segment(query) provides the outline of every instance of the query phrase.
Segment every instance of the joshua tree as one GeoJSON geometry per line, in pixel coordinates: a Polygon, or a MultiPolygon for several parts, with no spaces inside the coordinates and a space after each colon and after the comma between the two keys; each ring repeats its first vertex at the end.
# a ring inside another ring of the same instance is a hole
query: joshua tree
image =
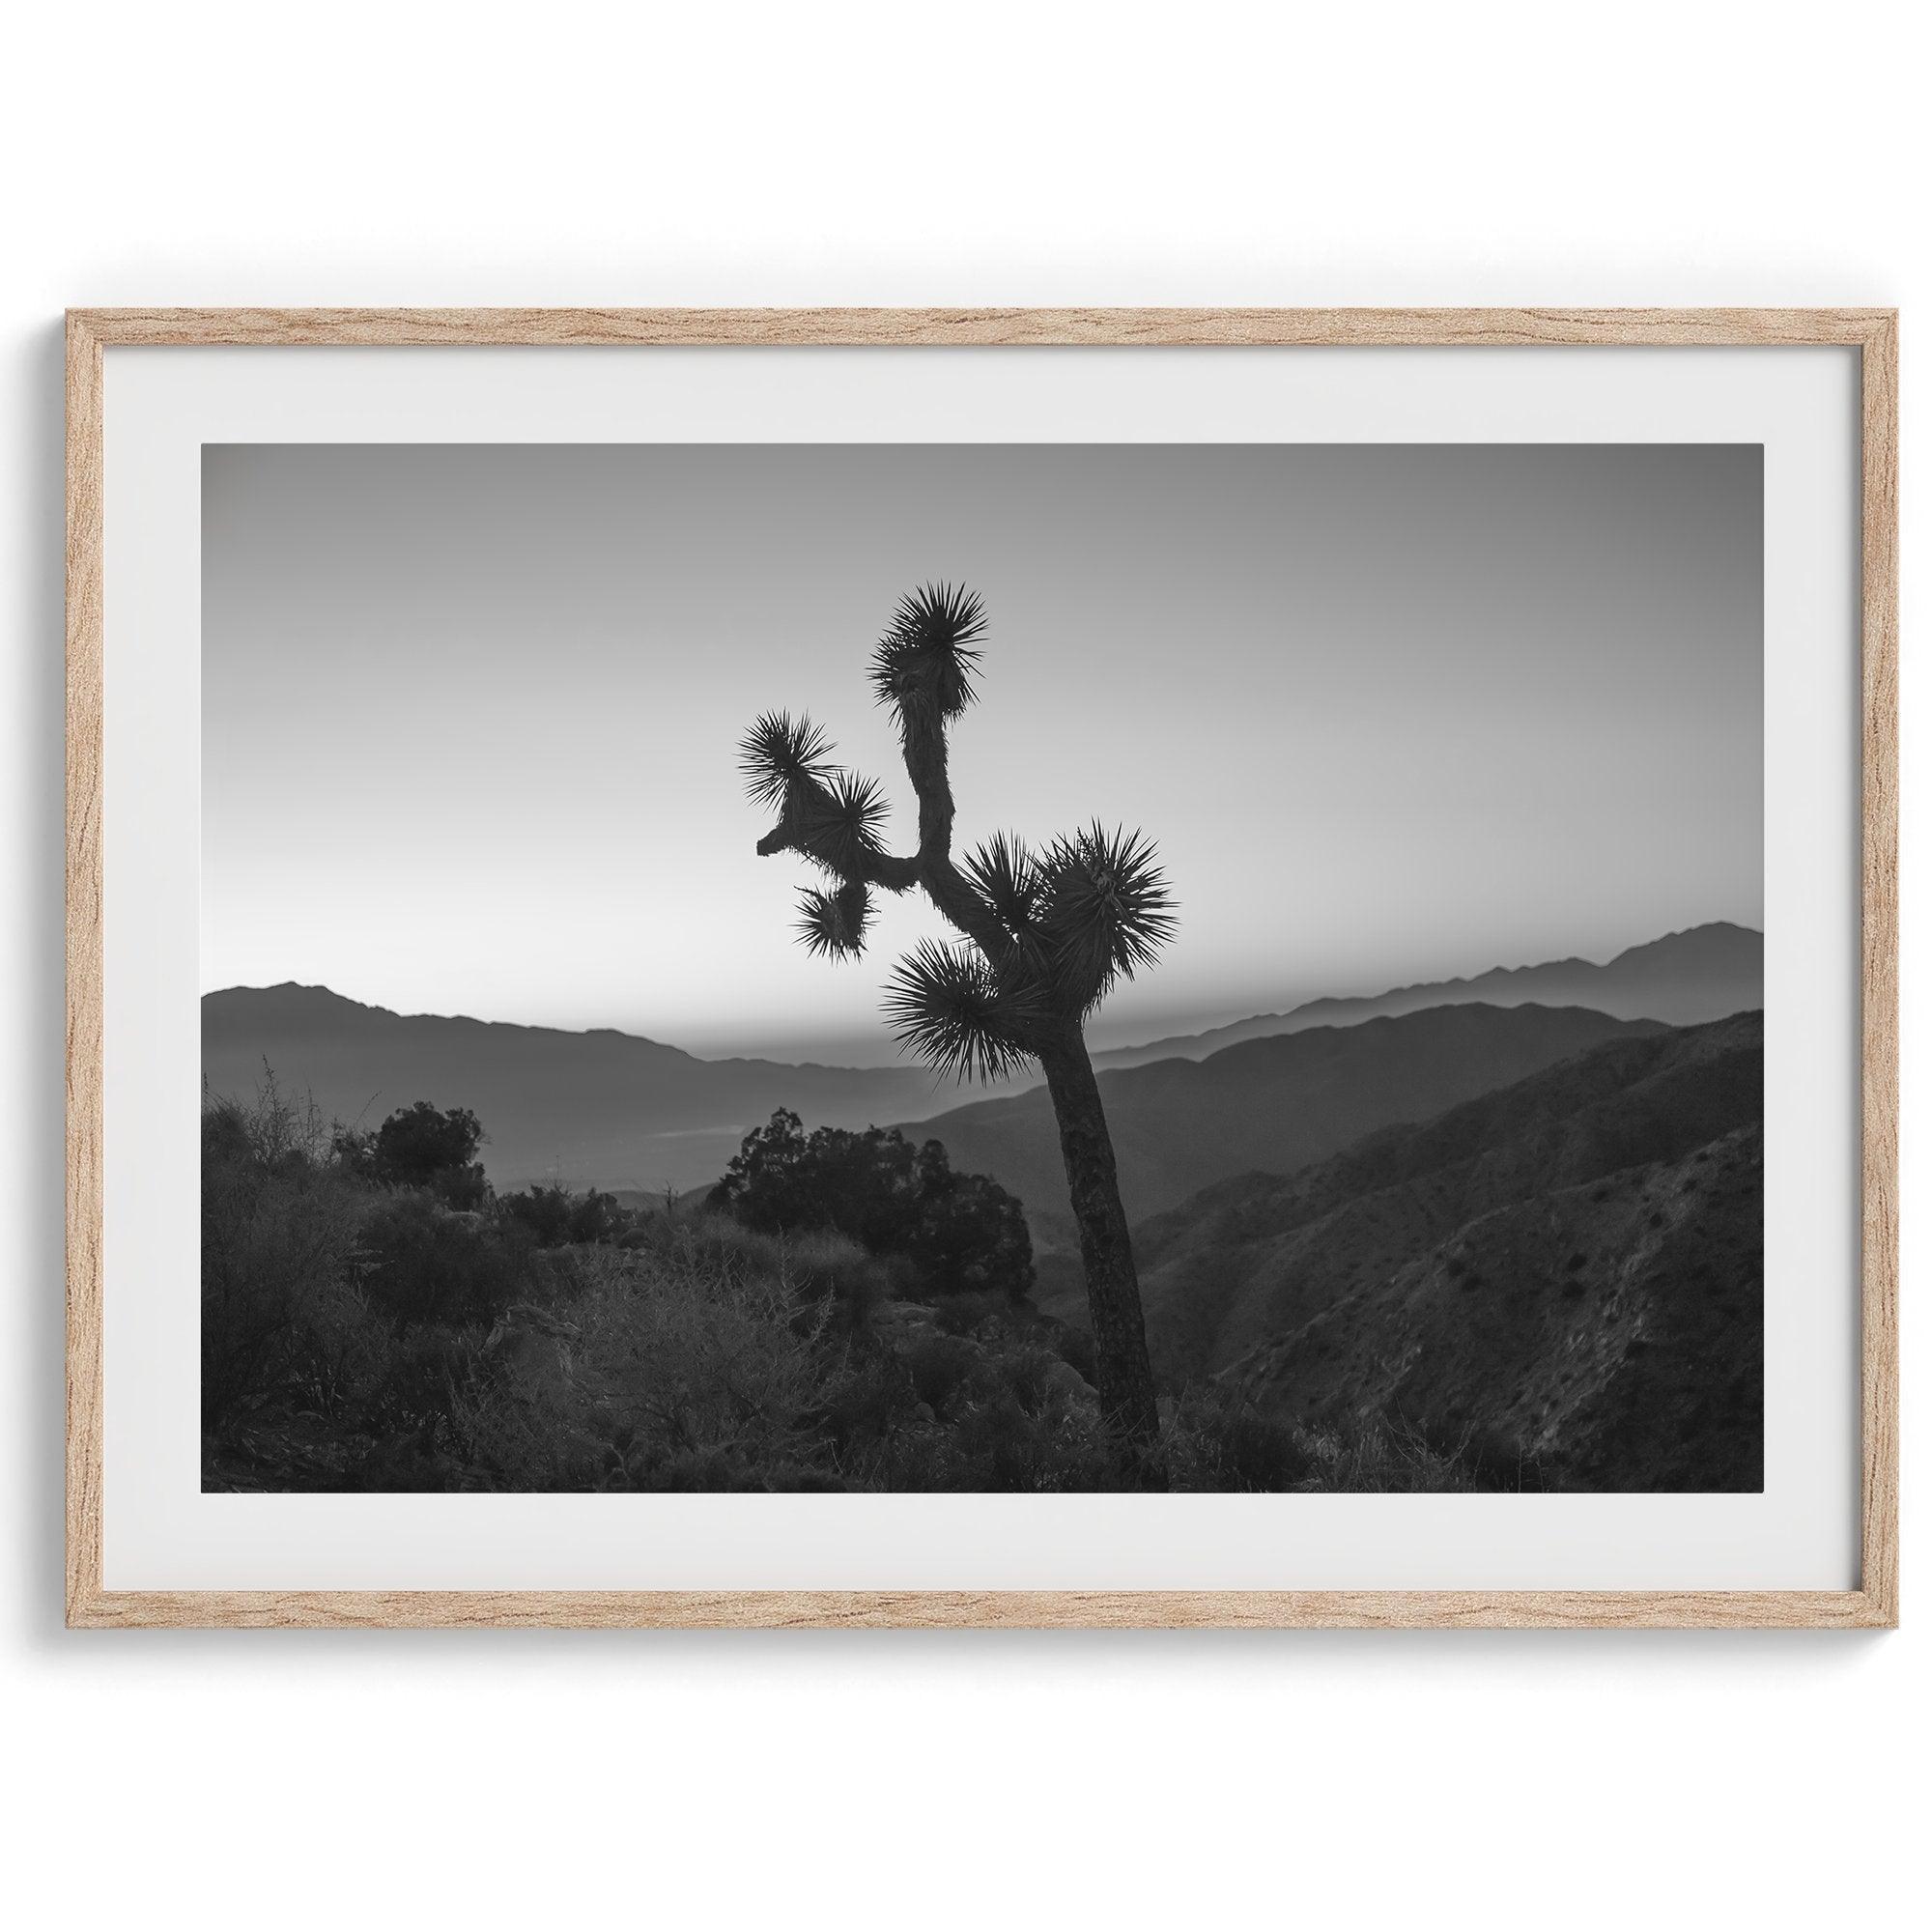
{"type": "Polygon", "coordinates": [[[879,785],[832,764],[830,740],[807,717],[767,711],[742,741],[741,765],[752,800],[780,813],[777,824],[756,845],[760,857],[793,850],[827,874],[828,889],[802,892],[798,934],[810,952],[834,958],[856,956],[865,948],[875,888],[900,895],[919,888],[961,938],[923,944],[897,964],[888,982],[885,1012],[894,1034],[942,1074],[991,1081],[1038,1063],[1055,1113],[1087,1284],[1102,1411],[1139,1479],[1158,1482],[1157,1417],[1136,1275],[1109,1132],[1082,1028],[1115,982],[1149,965],[1175,926],[1171,899],[1151,844],[1137,832],[1107,831],[1097,822],[1037,852],[1002,834],[957,862],[952,849],[954,803],[948,773],[949,727],[973,701],[986,618],[978,595],[941,583],[902,598],[871,660],[875,697],[894,711],[919,809],[918,849],[905,857],[887,851],[881,837],[887,808],[879,785]]]}

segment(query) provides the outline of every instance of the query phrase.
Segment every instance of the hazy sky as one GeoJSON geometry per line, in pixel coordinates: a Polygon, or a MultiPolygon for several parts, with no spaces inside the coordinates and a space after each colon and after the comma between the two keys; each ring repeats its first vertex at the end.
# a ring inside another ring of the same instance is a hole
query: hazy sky
{"type": "Polygon", "coordinates": [[[959,848],[1004,827],[1037,839],[1094,817],[1143,826],[1157,841],[1180,903],[1179,937],[1157,973],[1114,996],[1094,1035],[1103,1045],[1336,994],[1576,953],[1594,958],[1706,919],[1762,925],[1761,460],[1757,446],[209,446],[204,463],[203,986],[305,980],[393,1009],[638,1032],[696,1050],[871,1061],[893,1057],[876,1013],[878,988],[899,951],[940,923],[917,897],[885,903],[867,957],[839,967],[810,959],[790,938],[800,862],[754,856],[767,818],[742,800],[734,746],[760,707],[806,707],[833,732],[841,759],[888,782],[898,847],[912,844],[911,796],[887,716],[871,705],[865,664],[897,596],[931,577],[966,581],[991,615],[980,701],[953,734],[959,848]]]}

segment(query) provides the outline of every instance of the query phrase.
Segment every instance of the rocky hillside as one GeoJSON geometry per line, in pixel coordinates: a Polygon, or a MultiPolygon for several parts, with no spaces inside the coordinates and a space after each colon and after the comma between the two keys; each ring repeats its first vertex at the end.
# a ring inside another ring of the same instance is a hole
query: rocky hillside
{"type": "Polygon", "coordinates": [[[1653,1037],[1619,1039],[1416,1126],[1374,1134],[1338,1157],[1286,1179],[1251,1175],[1208,1191],[1136,1231],[1152,1342],[1162,1373],[1177,1379],[1218,1370],[1264,1407],[1313,1424],[1380,1418],[1441,1449],[1460,1449],[1493,1483],[1615,1490],[1752,1490],[1761,1486],[1762,1331],[1762,1016],[1751,1014],[1653,1037]]]}

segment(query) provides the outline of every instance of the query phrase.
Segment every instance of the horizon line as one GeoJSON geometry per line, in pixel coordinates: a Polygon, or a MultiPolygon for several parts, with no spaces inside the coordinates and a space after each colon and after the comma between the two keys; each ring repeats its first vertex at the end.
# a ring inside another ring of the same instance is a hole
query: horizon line
{"type": "MultiPolygon", "coordinates": [[[[1725,928],[1763,939],[1763,929],[1725,918],[1698,922],[1625,946],[1599,961],[1577,952],[1509,965],[1499,963],[1469,974],[1407,980],[1373,992],[1318,994],[1284,1007],[1238,1011],[1227,1019],[1205,1019],[1191,1031],[1168,1031],[1145,1039],[1098,1049],[1094,1056],[1135,1051],[1213,1033],[1253,1020],[1285,1017],[1317,1006],[1393,997],[1430,986],[1462,987],[1495,974],[1514,974],[1572,965],[1605,971],[1625,955],[1700,931],[1725,928]]],[[[847,1063],[815,1059],[783,1060],[756,1052],[699,1054],[654,1036],[609,1025],[571,1027],[529,1021],[482,1018],[472,1014],[421,1010],[410,1012],[344,993],[325,983],[290,980],[255,984],[238,982],[200,991],[198,1002],[232,993],[293,990],[321,993],[369,1011],[386,1013],[399,1019],[435,1019],[480,1026],[499,1026],[582,1037],[610,1035],[676,1052],[701,1064],[722,1065],[744,1060],[808,1067],[847,1068],[847,1063]]],[[[891,1061],[872,1067],[851,1067],[856,1071],[890,1070],[901,1063],[891,1061]]]]}

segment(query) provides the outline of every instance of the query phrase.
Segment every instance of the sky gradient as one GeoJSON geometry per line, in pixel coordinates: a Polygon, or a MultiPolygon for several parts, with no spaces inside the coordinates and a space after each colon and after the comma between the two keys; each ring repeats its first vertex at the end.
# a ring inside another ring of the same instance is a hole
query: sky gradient
{"type": "Polygon", "coordinates": [[[867,957],[842,966],[810,959],[790,936],[800,863],[754,856],[767,817],[742,800],[735,742],[761,707],[809,708],[851,765],[887,782],[897,848],[912,844],[912,799],[888,719],[870,703],[866,660],[898,595],[928,578],[962,580],[983,594],[990,619],[980,696],[952,737],[958,850],[1002,828],[1040,840],[1094,817],[1143,827],[1157,842],[1179,902],[1179,936],[1157,971],[1113,996],[1091,1036],[1112,1045],[1334,995],[1574,954],[1596,958],[1707,919],[1762,926],[1761,455],[1756,446],[1116,445],[210,446],[203,455],[203,988],[304,980],[396,1009],[640,1033],[697,1051],[878,1063],[895,1057],[877,1016],[878,989],[898,952],[941,923],[917,896],[884,903],[867,957]]]}

